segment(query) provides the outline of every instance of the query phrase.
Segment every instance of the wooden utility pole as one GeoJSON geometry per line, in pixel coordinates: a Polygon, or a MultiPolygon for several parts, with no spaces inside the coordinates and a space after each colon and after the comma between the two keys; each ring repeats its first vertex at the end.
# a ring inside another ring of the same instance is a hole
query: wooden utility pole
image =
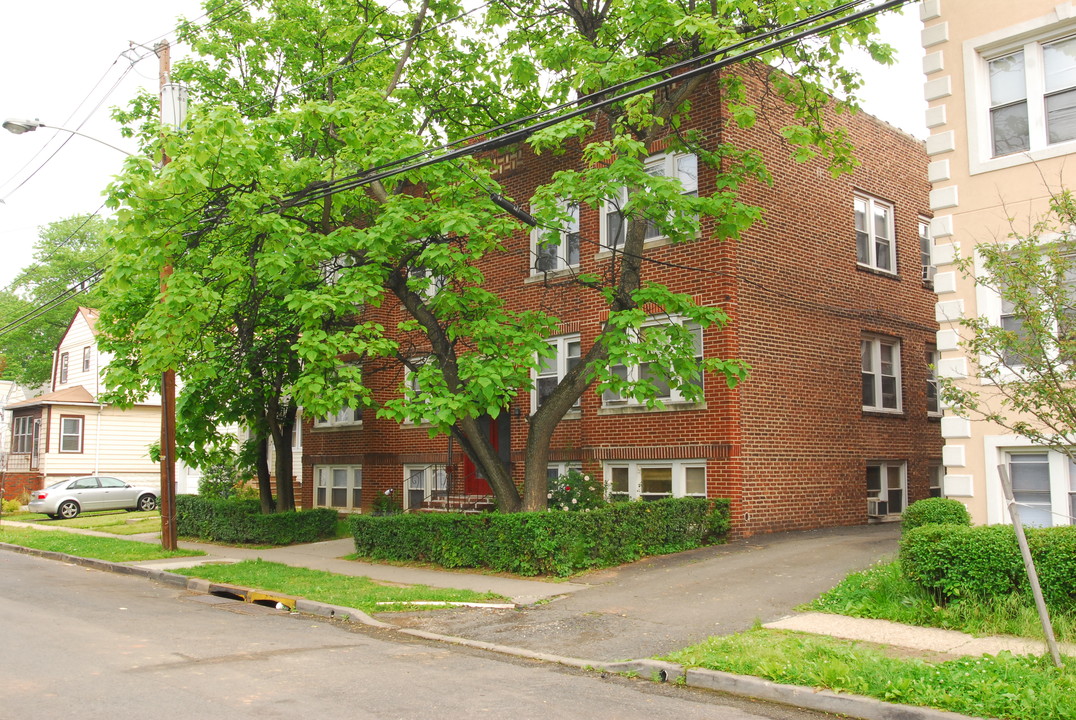
{"type": "Polygon", "coordinates": [[[1042,594],[1037,572],[1032,558],[1027,540],[1019,515],[1018,507],[1015,501],[1007,466],[1003,464],[998,466],[999,475],[1019,547],[1049,650],[1053,661],[1056,667],[1063,667],[1052,625],[1042,594]]]}
{"type": "MultiPolygon", "coordinates": [[[[163,372],[161,392],[161,414],[160,467],[161,497],[160,507],[161,513],[161,547],[166,550],[177,550],[177,536],[175,502],[176,492],[176,477],[175,454],[176,450],[175,429],[175,373],[172,368],[163,372]]],[[[153,47],[159,59],[161,95],[161,104],[163,109],[165,86],[170,83],[170,47],[167,40],[162,40],[153,47]]],[[[161,286],[162,302],[167,289],[167,279],[172,273],[171,261],[167,260],[161,271],[161,286]]],[[[162,151],[162,167],[169,162],[168,156],[162,151]]]]}

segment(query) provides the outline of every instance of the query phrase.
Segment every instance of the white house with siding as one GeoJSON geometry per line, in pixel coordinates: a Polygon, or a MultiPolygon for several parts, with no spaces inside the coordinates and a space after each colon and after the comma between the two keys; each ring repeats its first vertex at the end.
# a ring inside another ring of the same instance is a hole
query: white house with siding
{"type": "MultiPolygon", "coordinates": [[[[71,476],[98,474],[113,476],[137,485],[151,487],[159,485],[159,465],[150,459],[149,447],[160,438],[160,399],[152,398],[129,409],[121,409],[98,401],[103,389],[102,371],[109,361],[108,355],[98,350],[95,330],[98,314],[96,310],[79,307],[55,352],[50,392],[7,406],[12,413],[9,468],[25,470],[28,480],[38,488],[71,476]]],[[[178,492],[197,491],[196,487],[188,490],[180,479],[178,492]]]]}

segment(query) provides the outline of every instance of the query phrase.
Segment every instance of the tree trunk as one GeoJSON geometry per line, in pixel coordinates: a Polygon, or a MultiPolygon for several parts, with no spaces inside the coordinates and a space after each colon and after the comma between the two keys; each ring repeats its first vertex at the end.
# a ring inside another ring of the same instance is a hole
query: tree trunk
{"type": "Polygon", "coordinates": [[[294,404],[289,401],[282,414],[278,414],[270,423],[275,452],[275,470],[277,490],[277,510],[281,512],[295,510],[293,467],[293,456],[291,440],[295,422],[296,410],[294,404]]]}
{"type": "Polygon", "coordinates": [[[264,429],[254,429],[255,435],[255,467],[258,483],[262,514],[272,514],[275,510],[271,484],[271,476],[268,461],[268,440],[264,429]]]}

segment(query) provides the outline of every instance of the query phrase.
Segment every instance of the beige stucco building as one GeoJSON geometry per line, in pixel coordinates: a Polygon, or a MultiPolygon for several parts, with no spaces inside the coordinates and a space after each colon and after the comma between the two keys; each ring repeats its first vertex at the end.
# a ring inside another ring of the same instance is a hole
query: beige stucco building
{"type": "MultiPolygon", "coordinates": [[[[961,276],[952,263],[955,256],[971,257],[977,244],[1004,240],[1013,229],[1027,232],[1031,221],[1044,213],[1051,190],[1076,187],[1076,25],[1076,4],[1049,0],[923,0],[922,5],[925,86],[930,166],[934,278],[938,301],[937,371],[989,396],[990,389],[973,377],[975,364],[961,351],[959,318],[981,316],[1000,323],[1004,311],[998,295],[961,276]]],[[[996,425],[946,412],[942,422],[946,496],[965,502],[977,523],[1009,522],[1001,494],[998,465],[1008,466],[1025,522],[1041,525],[1072,524],[1076,508],[1076,468],[1064,455],[1036,446],[996,425]]]]}

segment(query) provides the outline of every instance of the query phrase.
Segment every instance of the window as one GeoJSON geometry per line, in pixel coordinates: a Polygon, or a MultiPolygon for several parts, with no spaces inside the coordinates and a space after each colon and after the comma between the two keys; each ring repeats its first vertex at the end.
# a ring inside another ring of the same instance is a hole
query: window
{"type": "Polygon", "coordinates": [[[568,474],[571,471],[582,473],[582,467],[580,463],[576,462],[560,462],[558,463],[549,463],[547,466],[547,479],[551,481],[568,474]]]}
{"type": "Polygon", "coordinates": [[[407,508],[418,508],[428,499],[438,494],[447,493],[448,484],[447,479],[447,468],[443,465],[431,464],[429,465],[410,465],[404,466],[404,476],[406,488],[405,496],[407,508]]]}
{"type": "Polygon", "coordinates": [[[65,384],[68,382],[69,372],[69,353],[64,353],[60,354],[59,384],[65,384]]]}
{"type": "MultiPolygon", "coordinates": [[[[1023,316],[1019,314],[1015,302],[1008,297],[1006,285],[1000,285],[998,289],[1001,299],[1001,307],[999,323],[1003,330],[1014,335],[1017,341],[1014,345],[1006,342],[1003,348],[1002,362],[1007,366],[1012,367],[1024,365],[1024,354],[1019,351],[1021,346],[1028,338],[1024,325],[1025,321],[1023,316]]],[[[1030,288],[1031,292],[1035,292],[1035,288],[1030,288]]]]}
{"type": "Polygon", "coordinates": [[[361,510],[362,498],[362,467],[358,465],[349,466],[314,466],[315,483],[314,502],[315,507],[326,507],[340,510],[355,511],[361,510]]]}
{"type": "Polygon", "coordinates": [[[560,203],[560,209],[569,217],[559,230],[536,228],[532,233],[532,273],[537,274],[553,272],[580,265],[579,208],[578,204],[560,203]]]}
{"type": "MultiPolygon", "coordinates": [[[[648,158],[644,164],[645,172],[654,177],[666,177],[678,180],[682,188],[682,194],[686,196],[698,196],[698,163],[695,154],[675,153],[666,153],[648,158]]],[[[623,209],[629,200],[628,188],[621,188],[617,196],[604,203],[602,222],[600,232],[603,247],[614,248],[622,246],[625,240],[626,226],[623,209]]],[[[663,237],[662,232],[654,222],[648,220],[644,238],[648,241],[663,237]]]]}
{"type": "Polygon", "coordinates": [[[81,453],[83,440],[83,417],[79,416],[61,416],[60,421],[60,427],[59,452],[64,453],[81,453]]]}
{"type": "MultiPolygon", "coordinates": [[[[315,418],[314,423],[314,428],[333,427],[362,424],[363,414],[362,408],[351,408],[345,407],[334,413],[321,417],[315,418]]],[[[295,444],[296,439],[293,437],[293,447],[300,447],[295,444]]],[[[295,428],[299,428],[299,420],[297,419],[295,428]]]]}
{"type": "Polygon", "coordinates": [[[433,300],[443,290],[447,283],[446,278],[441,275],[437,275],[427,268],[412,265],[408,270],[408,288],[421,296],[428,302],[433,300]]]}
{"type": "Polygon", "coordinates": [[[901,411],[900,365],[900,346],[897,340],[869,336],[861,341],[862,369],[862,404],[864,410],[881,411],[901,411]]]}
{"type": "Polygon", "coordinates": [[[555,389],[569,371],[578,365],[581,355],[580,335],[574,334],[551,338],[548,342],[555,350],[555,355],[551,357],[540,358],[540,365],[535,377],[534,390],[532,394],[532,409],[536,410],[555,389]]]}
{"type": "MultiPolygon", "coordinates": [[[[650,381],[657,387],[657,400],[672,402],[687,402],[681,390],[670,386],[665,370],[657,360],[640,362],[636,365],[628,366],[621,364],[613,365],[611,369],[614,374],[629,382],[650,381]]],[[[703,353],[701,327],[695,323],[673,318],[648,323],[641,328],[640,333],[646,341],[655,341],[658,350],[654,355],[659,357],[668,354],[661,351],[661,347],[667,347],[676,340],[669,331],[670,326],[680,327],[691,335],[696,363],[701,368],[703,353]]],[[[641,401],[622,395],[613,389],[606,389],[603,394],[603,402],[604,406],[629,405],[639,405],[641,401]]],[[[687,382],[700,388],[703,388],[703,378],[700,368],[687,382]]]]}
{"type": "Polygon", "coordinates": [[[923,273],[922,277],[924,282],[932,282],[934,278],[935,268],[933,264],[933,244],[930,229],[930,222],[927,218],[920,217],[918,223],[921,254],[921,260],[923,273]]]}
{"type": "Polygon", "coordinates": [[[1076,139],[1076,36],[1047,43],[1028,43],[1019,50],[987,60],[989,83],[989,118],[991,149],[994,157],[1018,153],[1076,139]]]}
{"type": "Polygon", "coordinates": [[[896,273],[896,265],[894,235],[893,206],[885,202],[865,195],[855,195],[854,207],[857,260],[859,265],[891,273],[896,273]]]}
{"type": "Polygon", "coordinates": [[[293,439],[291,443],[293,451],[301,451],[302,447],[302,427],[303,417],[301,407],[296,413],[291,435],[293,439]]]}
{"type": "Polygon", "coordinates": [[[91,365],[91,346],[85,346],[83,349],[82,367],[82,371],[86,372],[90,371],[91,365]]]}
{"type": "Polygon", "coordinates": [[[1020,517],[1022,524],[1031,526],[1048,527],[1053,526],[1050,467],[1048,453],[1009,453],[1009,470],[1014,500],[1018,504],[1020,517]]]}
{"type": "Polygon", "coordinates": [[[33,452],[33,434],[34,418],[27,416],[13,418],[13,434],[12,453],[27,454],[33,452]]]}
{"type": "Polygon", "coordinates": [[[667,497],[706,496],[706,464],[704,460],[684,460],[686,461],[662,462],[638,461],[632,462],[607,462],[604,467],[605,482],[609,498],[613,501],[629,500],[655,500],[667,497]]]}
{"type": "Polygon", "coordinates": [[[940,465],[932,465],[928,468],[929,486],[929,497],[936,498],[943,497],[943,486],[944,468],[940,465]]]}
{"type": "Polygon", "coordinates": [[[906,506],[906,466],[905,462],[883,461],[867,462],[866,477],[868,508],[868,515],[876,517],[899,516],[906,506]]]}
{"type": "Polygon", "coordinates": [[[928,415],[939,415],[941,412],[937,371],[939,355],[935,347],[928,346],[925,351],[925,361],[927,374],[926,381],[926,402],[928,415]]]}

